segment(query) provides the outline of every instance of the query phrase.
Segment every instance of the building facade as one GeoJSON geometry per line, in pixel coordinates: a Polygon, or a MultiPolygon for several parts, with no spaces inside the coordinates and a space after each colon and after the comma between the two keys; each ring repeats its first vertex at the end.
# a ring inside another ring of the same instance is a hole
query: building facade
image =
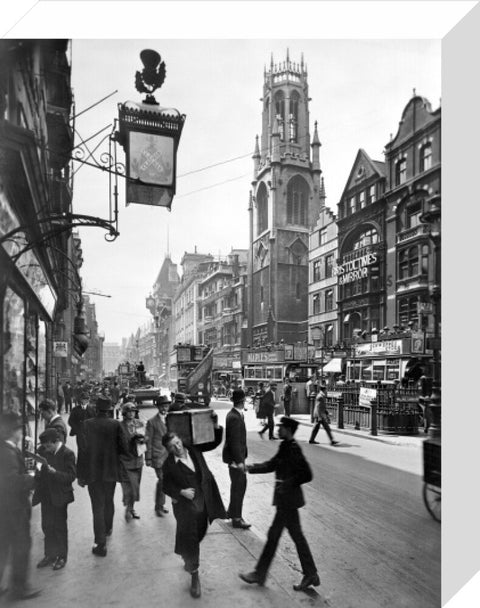
{"type": "Polygon", "coordinates": [[[317,219],[324,200],[319,154],[320,144],[316,127],[311,141],[309,121],[309,99],[307,71],[302,59],[300,64],[291,62],[287,52],[287,60],[275,65],[272,58],[269,70],[265,70],[262,103],[262,129],[260,143],[257,136],[254,157],[254,171],[249,208],[250,223],[249,272],[249,314],[250,344],[271,341],[297,342],[307,340],[308,294],[308,236],[317,219]]]}

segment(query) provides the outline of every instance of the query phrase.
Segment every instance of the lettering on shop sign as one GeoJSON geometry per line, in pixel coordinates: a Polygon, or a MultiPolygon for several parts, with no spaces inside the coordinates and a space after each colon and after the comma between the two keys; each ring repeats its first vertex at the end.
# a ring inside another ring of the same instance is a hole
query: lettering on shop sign
{"type": "Polygon", "coordinates": [[[283,352],[255,352],[251,353],[247,353],[247,363],[268,362],[266,363],[274,362],[283,361],[283,352]]]}
{"type": "Polygon", "coordinates": [[[379,342],[360,344],[356,345],[356,356],[360,355],[383,354],[381,353],[390,354],[401,354],[403,349],[402,348],[403,345],[402,340],[390,340],[388,341],[377,341],[379,342]]]}
{"type": "Polygon", "coordinates": [[[359,405],[363,407],[371,407],[371,402],[377,398],[377,391],[376,389],[361,387],[359,397],[359,405]]]}
{"type": "Polygon", "coordinates": [[[333,275],[338,277],[338,284],[341,285],[365,278],[368,276],[369,266],[377,262],[377,253],[369,253],[365,255],[355,259],[343,263],[343,264],[333,267],[333,275]]]}

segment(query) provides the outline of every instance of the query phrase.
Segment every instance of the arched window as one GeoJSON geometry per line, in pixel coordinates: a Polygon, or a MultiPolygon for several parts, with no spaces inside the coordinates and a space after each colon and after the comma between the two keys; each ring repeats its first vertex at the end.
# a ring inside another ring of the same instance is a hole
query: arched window
{"type": "Polygon", "coordinates": [[[263,181],[259,186],[256,197],[257,207],[257,235],[265,231],[268,227],[268,196],[267,189],[263,181]]]}
{"type": "Polygon", "coordinates": [[[426,143],[428,144],[423,145],[420,151],[420,171],[425,171],[431,168],[432,164],[432,147],[431,143],[426,143]]]}
{"type": "Polygon", "coordinates": [[[300,96],[295,90],[291,96],[290,100],[289,117],[289,140],[292,142],[298,142],[298,109],[300,96]]]}
{"type": "Polygon", "coordinates": [[[359,235],[353,245],[352,249],[355,250],[378,243],[379,241],[379,236],[377,231],[375,228],[371,228],[366,230],[359,235]]]}
{"type": "Polygon", "coordinates": [[[309,187],[306,181],[301,176],[295,176],[289,181],[287,189],[287,223],[300,225],[304,226],[308,226],[308,211],[309,187]]]}
{"type": "Polygon", "coordinates": [[[277,120],[280,136],[280,140],[284,142],[285,136],[285,100],[283,91],[278,91],[275,96],[275,115],[277,120]]]}

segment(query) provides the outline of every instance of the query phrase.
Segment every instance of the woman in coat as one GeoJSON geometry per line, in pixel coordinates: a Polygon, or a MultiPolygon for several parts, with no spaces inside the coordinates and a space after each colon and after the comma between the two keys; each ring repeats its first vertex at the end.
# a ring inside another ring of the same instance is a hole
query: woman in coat
{"type": "Polygon", "coordinates": [[[127,522],[133,518],[138,519],[141,517],[134,511],[134,503],[140,500],[140,485],[144,460],[145,445],[144,426],[142,422],[134,417],[138,409],[134,403],[129,402],[122,405],[122,412],[123,420],[121,424],[128,443],[129,455],[120,455],[121,467],[121,482],[123,494],[123,503],[125,507],[125,518],[127,522]]]}
{"type": "Polygon", "coordinates": [[[192,575],[190,592],[193,598],[200,598],[201,592],[198,572],[200,543],[206,533],[208,526],[216,518],[223,519],[227,517],[216,481],[208,467],[202,452],[213,449],[221,443],[223,427],[216,427],[214,442],[197,446],[186,446],[178,435],[174,433],[167,433],[162,439],[163,445],[167,448],[169,455],[163,466],[164,486],[164,492],[171,497],[174,515],[177,522],[175,545],[174,551],[184,559],[184,569],[192,575]]]}

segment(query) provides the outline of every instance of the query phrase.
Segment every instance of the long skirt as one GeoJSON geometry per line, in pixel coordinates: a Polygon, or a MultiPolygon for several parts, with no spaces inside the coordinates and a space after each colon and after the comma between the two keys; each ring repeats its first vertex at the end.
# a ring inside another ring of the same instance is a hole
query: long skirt
{"type": "Polygon", "coordinates": [[[142,467],[135,469],[124,469],[122,472],[122,479],[121,483],[123,494],[123,504],[126,506],[132,506],[134,502],[140,501],[140,485],[142,473],[142,467]]]}

